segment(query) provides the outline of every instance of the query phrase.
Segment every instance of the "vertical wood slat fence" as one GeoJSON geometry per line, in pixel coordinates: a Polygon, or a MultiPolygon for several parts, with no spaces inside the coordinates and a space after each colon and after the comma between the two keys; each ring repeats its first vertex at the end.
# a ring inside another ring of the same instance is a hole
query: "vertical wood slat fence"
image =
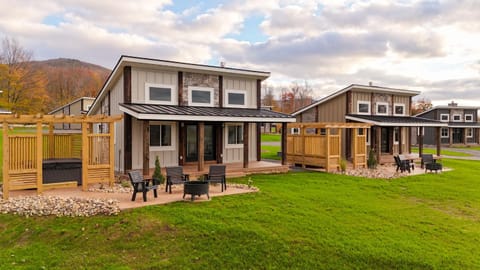
{"type": "Polygon", "coordinates": [[[36,189],[39,194],[51,184],[43,184],[42,164],[44,159],[53,159],[78,158],[82,160],[82,190],[87,190],[89,184],[105,182],[113,185],[114,175],[114,122],[120,120],[123,116],[64,116],[52,115],[42,116],[24,115],[20,116],[14,115],[0,116],[3,128],[3,198],[7,199],[11,190],[36,189]],[[53,123],[78,123],[82,125],[82,134],[54,134],[53,123]],[[35,134],[9,134],[9,124],[35,124],[36,128],[35,134]],[[93,123],[109,123],[108,133],[100,134],[93,133],[93,123]],[[43,125],[49,125],[48,135],[43,133],[43,125]]]}
{"type": "Polygon", "coordinates": [[[351,152],[353,167],[356,168],[361,166],[365,167],[367,158],[366,137],[367,128],[370,128],[370,124],[358,123],[288,123],[287,146],[287,161],[290,163],[299,164],[303,166],[310,166],[323,167],[328,172],[339,169],[342,158],[342,130],[347,129],[352,130],[352,143],[346,145],[351,148],[351,152]]]}

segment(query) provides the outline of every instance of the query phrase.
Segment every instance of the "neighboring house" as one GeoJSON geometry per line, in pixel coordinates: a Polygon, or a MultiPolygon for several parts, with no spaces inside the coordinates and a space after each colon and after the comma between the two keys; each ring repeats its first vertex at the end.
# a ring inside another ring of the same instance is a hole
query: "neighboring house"
{"type": "MultiPolygon", "coordinates": [[[[411,133],[412,128],[423,127],[427,126],[434,127],[447,126],[438,121],[419,118],[414,117],[410,115],[412,103],[412,97],[417,95],[421,92],[411,90],[390,88],[370,85],[363,85],[353,84],[319,100],[291,114],[296,117],[298,122],[359,122],[372,124],[371,128],[367,131],[367,147],[376,150],[377,158],[380,162],[393,162],[392,155],[402,153],[411,153],[411,133]]],[[[350,139],[352,135],[350,130],[346,130],[343,134],[342,155],[348,159],[351,155],[351,146],[350,139]]]]}
{"type": "MultiPolygon", "coordinates": [[[[87,113],[93,103],[96,98],[88,97],[81,97],[67,104],[55,109],[47,114],[54,115],[83,115],[87,113]]],[[[55,124],[54,126],[56,130],[80,130],[82,125],[78,124],[64,123],[66,124],[55,124]]]]}
{"type": "Polygon", "coordinates": [[[113,115],[124,114],[124,120],[115,124],[115,138],[116,170],[125,172],[132,169],[143,169],[145,175],[154,165],[155,157],[159,157],[162,166],[197,164],[199,172],[203,170],[205,163],[243,163],[244,168],[248,167],[248,162],[261,160],[260,138],[261,122],[281,122],[286,127],[286,122],[295,122],[294,118],[288,115],[261,109],[261,82],[271,75],[267,72],[203,65],[127,56],[121,56],[112,72],[92,105],[89,115],[102,114],[113,115]]]}
{"type": "MultiPolygon", "coordinates": [[[[459,106],[454,101],[445,106],[436,106],[431,109],[416,115],[418,117],[437,120],[448,124],[448,127],[441,127],[441,143],[445,145],[462,144],[480,144],[480,124],[478,121],[478,111],[480,107],[472,106],[459,106]]],[[[432,128],[425,128],[425,135],[424,144],[435,144],[434,135],[435,130],[432,128]]]]}

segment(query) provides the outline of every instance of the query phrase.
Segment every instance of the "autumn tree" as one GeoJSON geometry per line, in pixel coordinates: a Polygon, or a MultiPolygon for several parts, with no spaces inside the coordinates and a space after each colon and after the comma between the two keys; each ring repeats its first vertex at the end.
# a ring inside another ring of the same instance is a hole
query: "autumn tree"
{"type": "Polygon", "coordinates": [[[281,111],[287,113],[291,113],[307,105],[311,104],[313,97],[313,91],[306,80],[303,85],[299,84],[296,80],[288,87],[282,87],[281,94],[281,111]]]}
{"type": "Polygon", "coordinates": [[[0,90],[2,91],[0,99],[0,106],[15,113],[26,114],[40,112],[45,112],[46,105],[48,101],[48,96],[45,89],[46,82],[44,74],[34,69],[31,64],[32,53],[24,48],[14,39],[3,38],[0,54],[0,90]]]}
{"type": "Polygon", "coordinates": [[[270,86],[266,83],[262,85],[263,94],[262,103],[263,106],[267,106],[272,108],[272,110],[277,110],[277,102],[275,99],[274,91],[274,87],[270,86]]]}
{"type": "Polygon", "coordinates": [[[411,111],[412,115],[415,115],[428,110],[432,108],[432,104],[430,99],[423,97],[413,103],[412,106],[411,111]]]}

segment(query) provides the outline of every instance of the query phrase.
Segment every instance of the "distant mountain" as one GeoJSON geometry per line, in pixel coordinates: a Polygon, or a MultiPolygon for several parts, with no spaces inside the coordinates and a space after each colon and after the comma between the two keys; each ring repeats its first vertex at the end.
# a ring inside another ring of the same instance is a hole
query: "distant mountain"
{"type": "Polygon", "coordinates": [[[105,67],[73,59],[59,58],[40,61],[32,61],[31,63],[33,68],[43,73],[45,80],[45,85],[49,98],[47,105],[47,112],[66,104],[80,97],[86,96],[95,97],[100,90],[111,71],[105,67]]]}

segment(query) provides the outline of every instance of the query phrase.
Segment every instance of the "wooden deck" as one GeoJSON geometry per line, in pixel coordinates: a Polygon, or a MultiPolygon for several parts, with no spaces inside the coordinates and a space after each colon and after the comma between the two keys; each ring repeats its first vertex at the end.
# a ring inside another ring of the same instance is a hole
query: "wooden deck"
{"type": "MultiPolygon", "coordinates": [[[[272,162],[266,161],[255,161],[248,163],[248,168],[243,168],[243,162],[237,163],[230,163],[226,164],[226,174],[227,178],[240,177],[252,174],[262,174],[281,173],[285,173],[289,171],[289,165],[281,165],[281,163],[272,162]]],[[[196,164],[188,164],[183,166],[185,174],[189,174],[191,180],[194,180],[208,172],[210,164],[206,162],[204,171],[198,171],[196,164]]],[[[152,176],[154,168],[152,168],[149,175],[152,176]]],[[[165,176],[165,168],[163,167],[162,172],[165,176]]]]}

